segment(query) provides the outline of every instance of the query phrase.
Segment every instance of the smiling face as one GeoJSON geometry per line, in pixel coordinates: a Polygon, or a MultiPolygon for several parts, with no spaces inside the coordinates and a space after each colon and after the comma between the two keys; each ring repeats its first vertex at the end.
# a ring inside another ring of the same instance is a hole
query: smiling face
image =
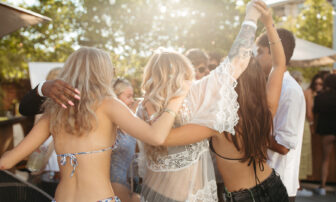
{"type": "Polygon", "coordinates": [[[134,102],[133,95],[134,95],[133,88],[131,87],[127,87],[118,97],[119,99],[129,107],[132,106],[133,102],[134,102]]]}

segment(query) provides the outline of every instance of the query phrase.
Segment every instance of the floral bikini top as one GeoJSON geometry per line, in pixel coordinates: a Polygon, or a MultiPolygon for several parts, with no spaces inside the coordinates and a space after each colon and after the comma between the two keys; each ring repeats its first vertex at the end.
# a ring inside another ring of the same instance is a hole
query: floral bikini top
{"type": "Polygon", "coordinates": [[[57,154],[58,155],[56,156],[61,158],[60,163],[63,167],[65,165],[67,161],[67,157],[71,158],[70,159],[70,163],[73,168],[73,169],[70,176],[72,177],[74,174],[75,170],[78,165],[77,159],[76,156],[79,155],[89,154],[98,153],[104,152],[108,150],[112,150],[116,149],[117,146],[115,145],[112,146],[104,149],[94,151],[84,152],[73,153],[57,154]]]}

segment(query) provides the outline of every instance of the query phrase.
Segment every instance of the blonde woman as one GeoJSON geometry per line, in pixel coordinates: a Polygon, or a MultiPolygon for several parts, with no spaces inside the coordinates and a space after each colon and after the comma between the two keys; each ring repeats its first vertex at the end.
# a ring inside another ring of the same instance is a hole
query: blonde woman
{"type": "Polygon", "coordinates": [[[188,90],[188,81],[192,77],[185,77],[185,82],[181,83],[181,91],[169,100],[162,115],[151,126],[135,116],[123,103],[116,99],[112,89],[113,74],[114,70],[109,55],[104,51],[93,48],[83,47],[76,51],[68,58],[60,75],[61,79],[78,89],[81,93],[81,101],[73,107],[66,109],[49,99],[45,104],[45,114],[22,142],[12,150],[5,153],[0,160],[0,169],[9,169],[33,151],[48,138],[50,133],[52,133],[60,167],[61,179],[55,194],[55,200],[71,202],[114,201],[120,201],[115,195],[110,182],[110,159],[116,137],[116,130],[117,126],[129,134],[149,144],[157,145],[163,142],[171,129],[175,116],[188,90]]]}
{"type": "MultiPolygon", "coordinates": [[[[117,146],[116,150],[112,153],[110,171],[111,175],[110,177],[113,189],[116,195],[123,201],[127,201],[131,202],[140,200],[140,196],[137,194],[132,192],[130,184],[128,180],[128,173],[133,172],[130,168],[135,155],[136,139],[131,136],[127,134],[122,130],[119,129],[117,132],[117,139],[116,146],[117,146]]],[[[131,109],[134,102],[133,95],[133,88],[130,82],[123,78],[117,78],[113,84],[113,89],[117,97],[126,105],[131,109]]]]}
{"type": "MultiPolygon", "coordinates": [[[[207,76],[202,79],[195,82],[192,86],[175,121],[174,128],[189,123],[206,126],[219,132],[227,131],[234,134],[234,128],[238,121],[237,109],[238,111],[237,94],[234,89],[236,85],[236,80],[245,69],[250,59],[251,52],[251,48],[254,42],[256,27],[256,23],[259,14],[251,3],[247,8],[247,13],[240,32],[235,41],[227,57],[224,62],[207,76]]],[[[200,201],[217,201],[216,180],[215,182],[214,170],[209,150],[209,142],[200,138],[197,143],[183,146],[158,147],[145,144],[144,148],[144,152],[146,160],[146,173],[143,182],[141,197],[141,201],[151,202],[200,201]]],[[[161,49],[152,55],[144,70],[144,75],[142,87],[145,92],[144,100],[140,103],[136,114],[148,122],[154,121],[163,112],[168,100],[176,95],[181,90],[177,87],[185,78],[185,74],[189,75],[193,73],[193,68],[188,59],[184,56],[178,53],[161,49]]]]}

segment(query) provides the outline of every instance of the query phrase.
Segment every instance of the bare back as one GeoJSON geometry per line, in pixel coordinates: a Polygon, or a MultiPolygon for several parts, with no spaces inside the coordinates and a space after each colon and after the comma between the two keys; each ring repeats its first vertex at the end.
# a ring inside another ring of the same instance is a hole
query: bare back
{"type": "MultiPolygon", "coordinates": [[[[229,192],[238,191],[242,189],[247,189],[256,186],[256,181],[254,168],[252,162],[249,166],[249,160],[243,163],[239,160],[232,160],[224,159],[216,155],[217,166],[220,173],[224,182],[231,182],[225,184],[225,185],[229,192]]],[[[241,159],[244,157],[244,153],[242,151],[238,151],[232,142],[227,139],[224,135],[220,134],[212,137],[212,145],[216,153],[227,158],[236,159],[241,159]]],[[[257,162],[256,167],[256,173],[259,180],[261,182],[271,175],[272,169],[265,163],[259,166],[257,162]],[[265,169],[262,172],[261,168],[265,169]]]]}
{"type": "MultiPolygon", "coordinates": [[[[76,155],[78,165],[75,169],[73,176],[70,175],[73,170],[73,166],[71,164],[71,159],[67,157],[65,165],[63,167],[60,163],[61,158],[58,156],[58,162],[60,166],[61,180],[57,188],[55,196],[56,201],[95,201],[110,197],[114,195],[110,181],[110,159],[112,150],[108,150],[103,152],[76,155]]],[[[81,136],[69,134],[63,131],[59,134],[53,135],[55,143],[55,149],[57,154],[75,153],[96,151],[111,147],[115,143],[116,135],[116,128],[104,112],[104,104],[102,104],[96,109],[97,124],[93,131],[90,132],[81,136]]]]}

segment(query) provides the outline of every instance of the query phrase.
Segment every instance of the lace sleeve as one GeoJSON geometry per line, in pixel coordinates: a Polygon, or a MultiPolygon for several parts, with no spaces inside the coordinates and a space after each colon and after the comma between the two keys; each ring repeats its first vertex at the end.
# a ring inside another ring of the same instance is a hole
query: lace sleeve
{"type": "Polygon", "coordinates": [[[251,26],[251,23],[243,23],[241,30],[236,39],[229,53],[229,54],[221,64],[207,76],[200,80],[195,82],[192,86],[186,100],[189,110],[190,117],[184,124],[189,123],[201,125],[211,128],[221,133],[224,131],[235,134],[234,128],[239,119],[237,111],[239,107],[237,100],[237,95],[235,88],[237,84],[236,80],[246,68],[250,59],[255,36],[256,26],[251,26]]]}

